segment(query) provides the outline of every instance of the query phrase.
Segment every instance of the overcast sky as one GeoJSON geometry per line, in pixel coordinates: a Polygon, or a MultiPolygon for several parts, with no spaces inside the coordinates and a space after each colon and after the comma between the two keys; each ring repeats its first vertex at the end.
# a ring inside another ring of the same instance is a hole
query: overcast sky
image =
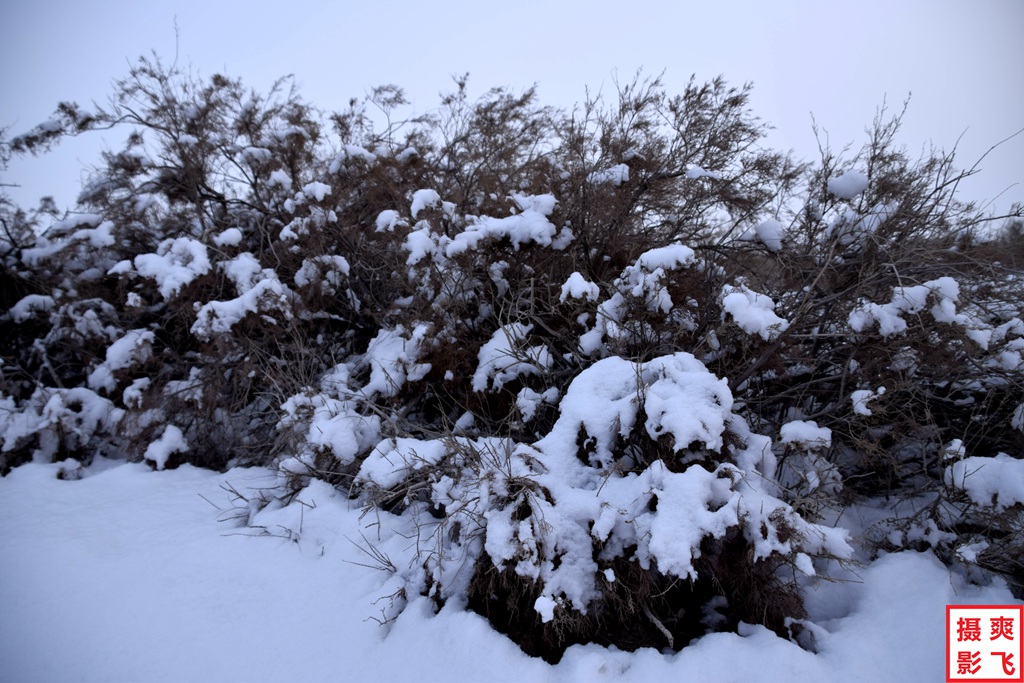
{"type": "MultiPolygon", "coordinates": [[[[961,135],[957,161],[968,168],[990,147],[1024,127],[1024,0],[903,0],[669,1],[665,2],[521,0],[498,4],[484,0],[289,2],[246,1],[6,0],[0,14],[0,126],[17,135],[49,117],[58,100],[105,101],[114,78],[126,75],[131,60],[154,49],[167,63],[175,59],[207,77],[220,70],[262,90],[281,74],[295,74],[307,100],[324,110],[338,109],[373,86],[386,83],[401,85],[420,112],[433,108],[454,75],[469,72],[471,95],[499,85],[519,89],[537,83],[542,103],[568,107],[585,97],[585,88],[610,90],[617,75],[625,81],[640,67],[655,75],[664,70],[668,90],[678,92],[693,73],[703,81],[722,73],[730,83],[752,82],[754,113],[777,127],[767,143],[812,159],[818,148],[811,129],[811,113],[836,147],[864,142],[864,130],[885,98],[896,109],[912,93],[901,141],[915,154],[931,143],[949,150],[961,135]]],[[[69,142],[48,158],[15,161],[1,181],[21,184],[10,193],[24,205],[52,193],[61,205],[71,204],[84,167],[96,161],[102,139],[96,135],[69,142]]],[[[983,173],[961,187],[968,198],[989,199],[1005,191],[993,207],[1005,211],[1012,201],[1024,201],[1024,138],[1024,133],[991,153],[982,163],[983,173]]]]}

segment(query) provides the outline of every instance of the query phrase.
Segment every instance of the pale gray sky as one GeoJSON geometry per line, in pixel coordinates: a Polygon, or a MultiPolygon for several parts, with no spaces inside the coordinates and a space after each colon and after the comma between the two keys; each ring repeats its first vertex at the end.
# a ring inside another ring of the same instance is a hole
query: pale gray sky
{"type": "MultiPolygon", "coordinates": [[[[754,113],[777,127],[768,143],[811,159],[818,149],[810,126],[812,113],[835,147],[859,143],[883,98],[896,108],[913,92],[901,142],[915,153],[931,143],[949,149],[963,132],[957,160],[968,167],[991,146],[1024,126],[1024,3],[1020,0],[874,0],[835,2],[821,0],[660,2],[523,0],[499,4],[480,0],[292,2],[164,0],[8,1],[0,11],[0,124],[16,135],[47,119],[59,100],[103,101],[136,56],[155,50],[167,63],[177,58],[205,76],[221,70],[262,90],[281,74],[296,74],[306,99],[322,109],[336,109],[373,86],[389,82],[402,86],[420,111],[432,108],[455,74],[469,72],[471,92],[478,94],[493,86],[525,87],[537,82],[543,103],[567,107],[585,97],[585,88],[610,90],[616,74],[626,80],[640,67],[653,74],[663,71],[670,90],[680,90],[692,73],[704,81],[722,73],[730,83],[754,82],[754,113]]],[[[26,205],[49,193],[64,205],[73,199],[83,166],[97,161],[98,137],[67,142],[50,158],[15,161],[2,180],[23,185],[10,194],[26,205]]],[[[962,187],[967,197],[989,199],[1012,185],[994,206],[1005,211],[1012,201],[1024,201],[1024,133],[992,153],[981,165],[985,172],[962,187]]]]}

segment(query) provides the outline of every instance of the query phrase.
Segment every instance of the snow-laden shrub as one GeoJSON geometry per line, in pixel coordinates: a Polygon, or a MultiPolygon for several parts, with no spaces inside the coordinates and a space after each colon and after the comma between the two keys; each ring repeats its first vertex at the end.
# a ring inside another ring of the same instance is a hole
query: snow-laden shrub
{"type": "Polygon", "coordinates": [[[677,649],[701,633],[747,621],[785,633],[786,618],[803,616],[795,578],[816,573],[812,556],[847,557],[850,551],[842,532],[807,522],[779,498],[774,480],[775,462],[768,439],[751,433],[733,410],[730,390],[690,354],[679,353],[636,364],[613,356],[593,364],[573,379],[559,405],[559,417],[548,434],[531,445],[498,438],[389,439],[378,445],[363,462],[356,479],[375,505],[398,516],[377,519],[418,539],[400,566],[407,593],[424,593],[440,605],[452,603],[479,611],[529,651],[556,660],[572,642],[603,642],[631,649],[652,642],[677,649]]]}

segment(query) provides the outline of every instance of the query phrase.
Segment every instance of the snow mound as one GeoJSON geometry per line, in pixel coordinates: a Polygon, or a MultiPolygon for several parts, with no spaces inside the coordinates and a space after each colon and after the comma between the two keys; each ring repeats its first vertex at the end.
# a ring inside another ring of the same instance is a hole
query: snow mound
{"type": "Polygon", "coordinates": [[[163,470],[171,454],[188,451],[189,446],[180,429],[173,425],[167,425],[161,437],[148,446],[144,454],[144,459],[153,462],[157,470],[163,470]]]}

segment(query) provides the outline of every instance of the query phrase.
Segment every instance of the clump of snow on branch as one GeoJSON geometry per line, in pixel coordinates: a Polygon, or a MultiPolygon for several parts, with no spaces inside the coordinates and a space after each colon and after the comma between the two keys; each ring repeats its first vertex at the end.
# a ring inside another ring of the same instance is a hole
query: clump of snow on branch
{"type": "Polygon", "coordinates": [[[562,286],[559,301],[564,303],[568,298],[575,299],[584,299],[592,301],[596,301],[600,295],[600,288],[594,283],[587,280],[578,272],[573,272],[562,286]]]}
{"type": "Polygon", "coordinates": [[[242,231],[236,227],[231,227],[214,236],[213,241],[215,245],[221,247],[232,246],[236,246],[241,243],[243,236],[242,231]]]}
{"type": "Polygon", "coordinates": [[[846,172],[839,176],[829,179],[827,183],[827,189],[833,195],[841,199],[851,200],[866,190],[869,183],[868,177],[862,173],[852,170],[846,172]]]}
{"type": "Polygon", "coordinates": [[[410,215],[414,220],[425,208],[436,208],[440,206],[442,200],[440,196],[435,190],[429,189],[422,189],[414,192],[412,201],[410,207],[410,215]]]}
{"type": "Polygon", "coordinates": [[[496,390],[523,375],[537,374],[550,367],[553,361],[547,348],[542,345],[521,348],[533,326],[520,323],[511,323],[498,329],[480,349],[478,356],[478,365],[473,374],[472,383],[473,390],[479,392],[492,388],[496,390]]]}
{"type": "Polygon", "coordinates": [[[14,323],[20,324],[36,316],[37,313],[43,313],[48,312],[54,308],[55,302],[53,298],[47,295],[32,294],[22,298],[18,301],[8,310],[7,314],[14,323]]]}
{"type": "Polygon", "coordinates": [[[124,336],[115,342],[107,349],[105,360],[94,369],[87,379],[88,388],[98,391],[102,390],[108,393],[115,389],[116,383],[113,373],[145,362],[150,358],[152,351],[152,346],[155,336],[152,331],[138,329],[128,331],[124,336]]]}
{"type": "Polygon", "coordinates": [[[725,285],[722,291],[723,321],[728,315],[736,325],[749,334],[758,336],[767,341],[775,339],[789,327],[789,322],[775,314],[775,302],[765,295],[754,292],[744,285],[737,286],[725,285]]]}
{"type": "Polygon", "coordinates": [[[875,390],[865,389],[855,391],[851,393],[852,408],[855,414],[863,416],[869,416],[873,414],[872,409],[868,407],[868,403],[880,397],[886,393],[886,387],[880,387],[875,390]]]}
{"type": "Polygon", "coordinates": [[[205,341],[212,339],[215,335],[225,333],[251,313],[262,314],[262,319],[269,324],[278,324],[278,320],[268,314],[276,313],[284,320],[291,320],[292,314],[289,305],[290,290],[274,276],[260,281],[246,290],[247,285],[239,286],[241,294],[232,300],[208,302],[199,309],[195,323],[191,327],[192,334],[205,341]]]}
{"type": "Polygon", "coordinates": [[[566,247],[572,238],[572,233],[566,228],[559,229],[548,220],[554,209],[557,202],[553,195],[527,195],[515,194],[511,197],[521,212],[503,218],[483,217],[468,225],[464,231],[456,235],[445,247],[445,256],[450,258],[468,251],[478,249],[482,242],[508,238],[516,251],[523,245],[531,242],[541,246],[551,246],[557,249],[566,247]]]}
{"type": "Polygon", "coordinates": [[[832,445],[832,431],[828,428],[819,426],[814,420],[794,420],[781,425],[779,442],[786,454],[779,467],[778,476],[779,483],[796,497],[805,497],[815,492],[834,494],[842,488],[842,478],[837,468],[824,457],[832,445]]]}
{"type": "MultiPolygon", "coordinates": [[[[3,444],[0,451],[7,452],[19,446],[22,441],[35,438],[37,442],[33,454],[33,461],[50,462],[59,449],[72,454],[93,448],[104,450],[95,441],[100,437],[108,438],[115,433],[124,416],[124,411],[89,388],[77,387],[68,389],[38,387],[20,410],[6,415],[3,432],[3,444]]],[[[13,406],[12,405],[0,405],[9,409],[13,406]]]]}
{"type": "Polygon", "coordinates": [[[597,185],[604,184],[609,184],[615,186],[621,185],[629,181],[629,166],[625,163],[616,165],[604,170],[591,173],[588,177],[589,182],[597,185]]]}
{"type": "Polygon", "coordinates": [[[971,321],[965,316],[957,314],[956,303],[959,298],[959,284],[951,277],[945,276],[919,285],[894,288],[892,299],[887,304],[863,303],[849,313],[848,322],[853,331],[862,332],[877,324],[880,334],[887,336],[904,333],[907,328],[907,321],[901,316],[909,314],[913,315],[921,312],[927,308],[934,320],[944,323],[957,323],[965,325],[971,321]]]}
{"type": "Polygon", "coordinates": [[[781,222],[774,220],[767,220],[758,224],[743,234],[740,238],[745,241],[757,241],[762,243],[769,251],[774,252],[781,251],[783,245],[782,240],[784,233],[784,228],[781,222]]]}
{"type": "Polygon", "coordinates": [[[428,324],[418,324],[410,330],[401,325],[391,329],[382,329],[370,342],[361,364],[370,366],[371,372],[369,382],[361,389],[366,398],[378,395],[388,397],[396,395],[407,382],[421,380],[431,369],[431,364],[418,362],[419,353],[431,328],[428,324]]]}
{"type": "Polygon", "coordinates": [[[322,379],[318,390],[310,389],[289,398],[281,407],[284,416],[278,426],[278,430],[292,430],[301,438],[295,453],[279,462],[279,470],[286,475],[308,475],[315,470],[317,454],[325,453],[344,466],[352,463],[358,455],[371,449],[380,439],[381,423],[377,415],[364,415],[359,410],[361,394],[350,387],[350,368],[343,364],[337,366],[322,379]]]}
{"type": "Polygon", "coordinates": [[[993,457],[968,457],[958,461],[945,469],[944,478],[946,484],[962,490],[978,505],[1001,511],[1018,504],[1024,504],[1024,460],[1001,453],[993,457]]]}
{"type": "Polygon", "coordinates": [[[668,313],[675,305],[666,287],[666,281],[670,272],[691,267],[695,261],[695,254],[692,249],[677,242],[664,247],[649,250],[641,254],[633,264],[625,268],[615,283],[621,293],[643,300],[648,310],[668,313]]]}
{"type": "Polygon", "coordinates": [[[164,299],[169,299],[176,295],[183,287],[211,270],[211,265],[205,244],[186,236],[162,241],[156,253],[144,254],[135,257],[134,262],[135,270],[142,276],[156,281],[158,290],[164,299]]]}

